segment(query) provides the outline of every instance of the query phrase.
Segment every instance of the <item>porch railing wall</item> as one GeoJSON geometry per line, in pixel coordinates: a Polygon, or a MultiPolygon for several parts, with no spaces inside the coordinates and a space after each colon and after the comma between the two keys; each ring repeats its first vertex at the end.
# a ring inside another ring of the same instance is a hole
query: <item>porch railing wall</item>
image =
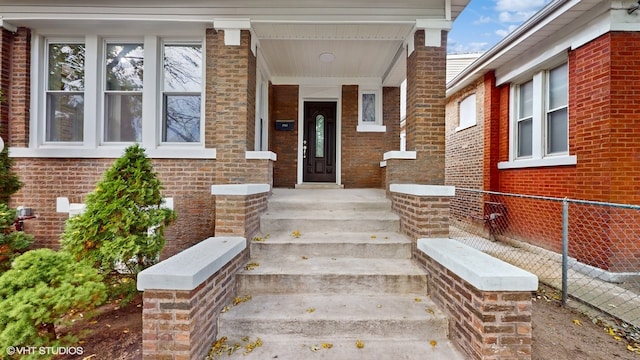
{"type": "Polygon", "coordinates": [[[616,323],[618,328],[640,337],[640,239],[640,206],[494,192],[458,188],[450,206],[450,237],[533,273],[539,277],[540,282],[557,289],[557,296],[565,305],[570,302],[604,321],[616,323]]]}

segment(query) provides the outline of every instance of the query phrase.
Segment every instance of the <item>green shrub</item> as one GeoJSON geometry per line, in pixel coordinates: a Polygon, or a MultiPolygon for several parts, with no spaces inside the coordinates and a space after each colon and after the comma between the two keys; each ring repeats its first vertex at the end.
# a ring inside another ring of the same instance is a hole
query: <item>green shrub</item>
{"type": "Polygon", "coordinates": [[[120,272],[133,277],[141,270],[157,262],[165,243],[164,230],[175,218],[175,213],[171,210],[162,207],[161,184],[142,148],[136,144],[126,149],[125,154],[106,172],[94,191],[87,196],[85,212],[68,220],[62,238],[62,248],[70,253],[78,260],[86,260],[105,273],[112,273],[119,268],[120,272]]]}
{"type": "MultiPolygon", "coordinates": [[[[0,275],[0,359],[7,355],[7,347],[48,347],[69,346],[78,342],[72,335],[60,336],[56,332],[56,328],[63,323],[63,317],[73,311],[82,311],[90,309],[103,302],[105,298],[105,286],[98,271],[85,262],[76,262],[71,255],[65,252],[58,252],[48,249],[40,249],[27,252],[16,258],[11,269],[0,275]]],[[[36,352],[30,355],[16,355],[16,358],[27,359],[38,359],[49,358],[36,352]]]]}
{"type": "Polygon", "coordinates": [[[11,209],[4,203],[0,202],[0,274],[9,269],[14,258],[26,251],[27,251],[33,240],[33,236],[20,231],[16,231],[12,228],[13,224],[17,217],[17,213],[15,209],[11,209]]]}
{"type": "Polygon", "coordinates": [[[11,195],[20,190],[23,185],[18,176],[12,169],[15,161],[9,157],[8,145],[4,147],[0,153],[0,202],[8,205],[11,195]]]}

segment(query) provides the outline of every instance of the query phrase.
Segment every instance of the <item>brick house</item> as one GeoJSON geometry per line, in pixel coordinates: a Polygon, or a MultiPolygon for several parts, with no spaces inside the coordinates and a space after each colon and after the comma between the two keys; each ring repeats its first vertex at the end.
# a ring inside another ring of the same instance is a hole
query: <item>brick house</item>
{"type": "MultiPolygon", "coordinates": [[[[266,184],[276,187],[294,187],[312,183],[326,183],[347,188],[385,187],[394,176],[414,183],[444,184],[445,37],[452,22],[467,4],[467,0],[371,2],[274,1],[269,8],[256,1],[188,1],[182,2],[117,0],[101,6],[75,0],[62,3],[24,0],[3,2],[0,24],[0,85],[9,100],[1,105],[0,133],[16,162],[16,170],[26,186],[12,198],[12,206],[30,206],[39,217],[26,223],[26,231],[35,235],[39,246],[56,247],[68,214],[56,212],[56,197],[67,197],[73,202],[82,202],[107,168],[125,147],[137,141],[146,149],[180,218],[169,230],[165,258],[209,236],[230,234],[251,235],[255,227],[236,226],[234,221],[247,215],[225,211],[225,195],[212,196],[212,185],[266,184]],[[399,151],[400,83],[408,77],[407,148],[416,162],[401,174],[381,168],[381,161],[407,156],[399,151]]],[[[251,209],[254,199],[247,194],[243,208],[251,209]]]]}
{"type": "MultiPolygon", "coordinates": [[[[524,24],[483,55],[473,64],[447,84],[446,184],[460,187],[512,193],[640,205],[640,13],[637,1],[587,1],[552,1],[524,24]]],[[[638,255],[627,251],[623,254],[608,249],[594,255],[595,250],[607,248],[606,243],[617,240],[615,217],[628,215],[604,213],[593,219],[602,219],[605,231],[589,240],[574,239],[570,249],[570,257],[581,251],[593,254],[589,264],[614,272],[638,272],[637,259],[638,255]]],[[[544,228],[529,228],[537,245],[556,251],[561,250],[558,233],[562,229],[555,223],[546,223],[544,228]]],[[[578,234],[579,219],[570,225],[569,233],[578,234]]],[[[510,212],[508,216],[525,218],[532,214],[510,212]]],[[[620,239],[633,239],[628,233],[620,239]]],[[[477,210],[482,211],[480,200],[477,210]]]]}

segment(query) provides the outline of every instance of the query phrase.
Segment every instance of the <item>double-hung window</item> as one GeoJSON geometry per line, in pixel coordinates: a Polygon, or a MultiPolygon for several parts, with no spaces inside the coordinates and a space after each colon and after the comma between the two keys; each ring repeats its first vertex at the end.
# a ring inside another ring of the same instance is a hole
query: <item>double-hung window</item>
{"type": "Polygon", "coordinates": [[[202,46],[198,44],[176,44],[166,43],[163,48],[163,82],[162,105],[162,142],[168,142],[187,143],[200,142],[201,114],[202,70],[202,46]]]}
{"type": "Polygon", "coordinates": [[[146,148],[150,155],[162,157],[197,157],[210,158],[215,155],[215,149],[204,147],[203,102],[205,56],[202,38],[196,35],[165,38],[154,35],[121,36],[109,38],[90,33],[81,38],[34,36],[33,59],[34,71],[40,75],[34,82],[32,97],[37,105],[34,113],[29,150],[19,150],[26,156],[120,156],[122,147],[135,142],[146,148]],[[202,151],[193,153],[196,148],[202,151]]]}
{"type": "Polygon", "coordinates": [[[83,142],[84,112],[84,101],[85,45],[81,43],[61,42],[48,42],[46,46],[47,62],[46,90],[45,133],[45,142],[55,143],[60,142],[83,142]]]}
{"type": "Polygon", "coordinates": [[[499,164],[500,168],[539,166],[568,165],[576,164],[576,157],[569,154],[568,63],[563,64],[534,74],[529,79],[513,86],[512,91],[513,98],[511,111],[510,142],[510,161],[499,164]]]}
{"type": "Polygon", "coordinates": [[[139,142],[142,138],[142,98],[144,63],[144,45],[140,43],[106,43],[105,49],[104,82],[104,104],[105,109],[104,120],[104,142],[139,142]]]}

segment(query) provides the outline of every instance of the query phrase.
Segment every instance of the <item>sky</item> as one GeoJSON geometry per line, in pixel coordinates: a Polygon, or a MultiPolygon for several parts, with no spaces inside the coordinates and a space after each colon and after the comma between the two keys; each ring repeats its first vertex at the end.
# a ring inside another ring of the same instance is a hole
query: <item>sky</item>
{"type": "Polygon", "coordinates": [[[488,50],[552,0],[471,0],[467,6],[454,22],[448,37],[448,53],[455,54],[482,52],[488,50]]]}

